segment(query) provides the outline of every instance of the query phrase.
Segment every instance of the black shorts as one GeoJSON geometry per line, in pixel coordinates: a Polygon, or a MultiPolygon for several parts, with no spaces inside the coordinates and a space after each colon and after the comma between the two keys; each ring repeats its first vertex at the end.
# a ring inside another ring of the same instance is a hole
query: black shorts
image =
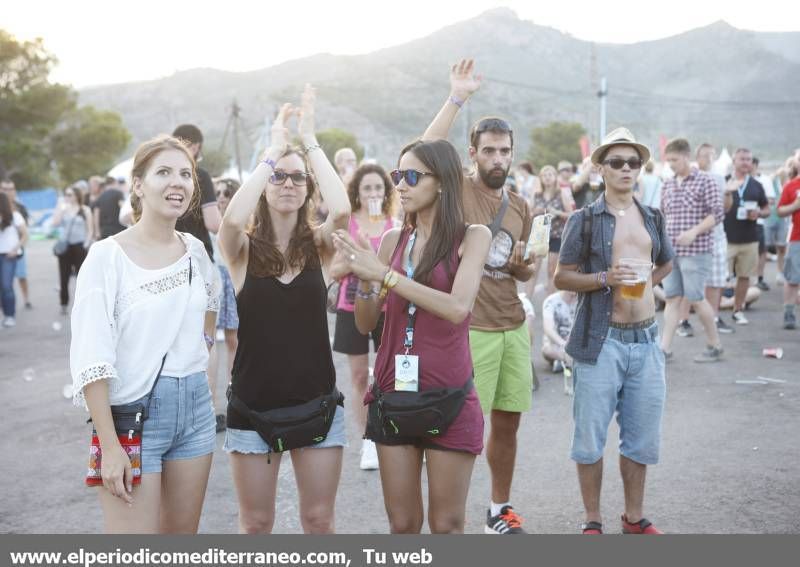
{"type": "Polygon", "coordinates": [[[549,252],[559,254],[561,247],[561,242],[562,242],[561,238],[550,238],[549,243],[549,252]]]}
{"type": "Polygon", "coordinates": [[[383,329],[384,319],[384,314],[381,315],[374,330],[368,335],[361,334],[356,327],[354,312],[343,310],[337,310],[333,350],[340,353],[351,355],[361,355],[369,353],[369,339],[372,338],[374,351],[378,350],[383,329]]]}

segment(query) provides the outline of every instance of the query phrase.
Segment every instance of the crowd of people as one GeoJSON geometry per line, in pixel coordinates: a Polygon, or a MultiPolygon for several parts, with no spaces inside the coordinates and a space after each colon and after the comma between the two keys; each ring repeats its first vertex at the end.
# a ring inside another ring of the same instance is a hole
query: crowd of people
{"type": "MultiPolygon", "coordinates": [[[[359,467],[379,471],[391,533],[420,533],[425,518],[421,469],[428,471],[428,526],[432,533],[463,533],[474,459],[485,451],[491,478],[484,532],[503,535],[527,533],[511,499],[520,419],[531,407],[537,380],[531,359],[534,336],[542,336],[541,355],[552,372],[564,372],[564,388],[575,408],[572,450],[586,514],[582,534],[603,534],[600,494],[607,429],[616,412],[620,425],[620,469],[625,491],[623,533],[660,534],[643,512],[646,468],[658,462],[667,365],[673,357],[673,335],[692,336],[691,313],[702,323],[707,343],[694,362],[719,362],[725,353],[720,336],[748,324],[745,309],[770,287],[762,275],[767,254],[776,254],[784,297],[784,328],[795,329],[800,268],[800,150],[774,176],[762,175],[750,150],[739,148],[727,179],[712,172],[716,149],[706,142],[694,149],[681,137],[667,143],[662,164],[624,127],[611,132],[579,165],[514,163],[514,132],[507,120],[492,116],[479,119],[470,130],[467,168],[446,136],[461,109],[482,86],[473,62],[465,59],[450,68],[450,94],[419,139],[402,148],[391,172],[345,147],[329,162],[315,135],[315,91],[307,86],[298,105],[284,104],[271,128],[271,145],[247,180],[216,179],[197,165],[204,139],[197,126],[183,125],[138,147],[129,183],[97,176],[68,186],[53,213],[61,309],[70,312],[69,280],[75,275],[70,362],[75,403],[88,409],[95,429],[87,484],[98,484],[106,531],[188,533],[197,531],[217,433],[224,432],[239,509],[239,529],[247,534],[272,531],[282,454],[290,452],[304,533],[334,533],[336,497],[346,440],[344,395],[338,391],[332,351],[347,355],[350,371],[347,410],[362,436],[359,467]],[[534,219],[547,213],[550,240],[544,250],[529,250],[534,219]],[[214,397],[223,353],[227,400],[214,397]],[[540,324],[531,300],[544,289],[540,324]],[[731,326],[718,315],[727,304],[733,308],[731,326]],[[336,314],[333,341],[329,342],[328,311],[336,314]],[[665,319],[660,330],[654,316],[662,305],[665,319]],[[376,355],[370,372],[370,342],[376,355]]],[[[0,277],[5,327],[15,323],[14,279],[25,277],[26,214],[9,180],[0,184],[0,277]]]]}

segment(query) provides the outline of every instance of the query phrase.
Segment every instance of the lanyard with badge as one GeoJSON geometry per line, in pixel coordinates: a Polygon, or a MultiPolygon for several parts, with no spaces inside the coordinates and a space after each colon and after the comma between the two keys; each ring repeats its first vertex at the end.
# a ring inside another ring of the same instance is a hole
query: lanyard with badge
{"type": "MultiPolygon", "coordinates": [[[[419,388],[419,356],[409,354],[413,347],[414,331],[417,309],[413,302],[408,303],[408,316],[404,341],[404,353],[395,355],[395,390],[417,392],[419,388]]],[[[413,280],[414,270],[412,263],[412,254],[416,238],[416,230],[414,230],[409,238],[404,255],[407,255],[405,271],[408,278],[413,280]]]]}
{"type": "Polygon", "coordinates": [[[738,190],[738,194],[739,198],[736,216],[736,220],[748,220],[748,209],[744,205],[744,195],[746,187],[751,176],[747,175],[738,190]]]}

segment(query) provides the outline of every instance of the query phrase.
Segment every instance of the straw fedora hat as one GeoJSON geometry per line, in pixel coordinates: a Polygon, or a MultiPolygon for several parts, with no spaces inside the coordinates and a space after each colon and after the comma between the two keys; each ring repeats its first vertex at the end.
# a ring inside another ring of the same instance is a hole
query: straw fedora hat
{"type": "Polygon", "coordinates": [[[641,159],[646,163],[650,158],[651,154],[649,148],[643,144],[637,142],[632,133],[627,128],[621,127],[612,131],[603,139],[602,144],[593,151],[591,157],[592,164],[601,165],[601,160],[605,155],[606,152],[610,147],[618,145],[627,145],[636,149],[639,154],[641,159]]]}

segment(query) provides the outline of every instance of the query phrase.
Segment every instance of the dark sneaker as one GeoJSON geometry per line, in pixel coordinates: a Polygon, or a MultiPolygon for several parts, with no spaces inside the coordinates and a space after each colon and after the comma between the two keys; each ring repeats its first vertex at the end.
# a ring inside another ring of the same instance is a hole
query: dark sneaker
{"type": "Polygon", "coordinates": [[[688,320],[684,320],[680,322],[680,323],[677,329],[677,334],[682,337],[693,337],[694,333],[692,325],[690,324],[688,320]]]}
{"type": "Polygon", "coordinates": [[[558,360],[554,360],[552,364],[552,372],[555,373],[560,373],[564,371],[564,367],[562,361],[558,360]]]}
{"type": "Polygon", "coordinates": [[[591,521],[585,523],[581,525],[582,535],[603,535],[602,524],[598,522],[591,521]]]}
{"type": "Polygon", "coordinates": [[[731,334],[735,333],[735,329],[727,324],[721,318],[717,317],[715,321],[716,321],[716,325],[718,333],[727,334],[731,334]]]}
{"type": "Polygon", "coordinates": [[[793,330],[797,327],[795,314],[792,312],[784,312],[784,319],[783,328],[787,330],[793,330]]]}
{"type": "Polygon", "coordinates": [[[487,522],[484,529],[485,534],[498,535],[508,535],[523,534],[527,533],[521,526],[523,519],[514,512],[512,506],[508,505],[502,508],[500,514],[490,517],[491,511],[487,511],[487,522]]]}
{"type": "Polygon", "coordinates": [[[694,362],[699,363],[712,362],[716,362],[720,361],[723,353],[722,347],[707,346],[705,350],[700,354],[693,358],[694,362]]]}
{"type": "Polygon", "coordinates": [[[766,292],[770,291],[770,287],[763,279],[756,284],[756,287],[761,290],[766,292]]]}
{"type": "Polygon", "coordinates": [[[226,431],[226,416],[223,414],[218,414],[215,416],[216,422],[216,432],[219,433],[226,431]]]}
{"type": "Polygon", "coordinates": [[[34,309],[33,308],[32,304],[30,302],[26,302],[24,305],[25,309],[30,310],[34,309]]]}
{"type": "Polygon", "coordinates": [[[622,533],[625,534],[652,535],[660,535],[664,533],[657,529],[651,522],[644,518],[642,518],[639,522],[633,523],[628,522],[626,515],[623,514],[621,519],[622,521],[622,533]]]}
{"type": "Polygon", "coordinates": [[[674,356],[674,352],[670,352],[662,351],[663,355],[664,353],[665,362],[668,363],[672,362],[674,356]]]}

